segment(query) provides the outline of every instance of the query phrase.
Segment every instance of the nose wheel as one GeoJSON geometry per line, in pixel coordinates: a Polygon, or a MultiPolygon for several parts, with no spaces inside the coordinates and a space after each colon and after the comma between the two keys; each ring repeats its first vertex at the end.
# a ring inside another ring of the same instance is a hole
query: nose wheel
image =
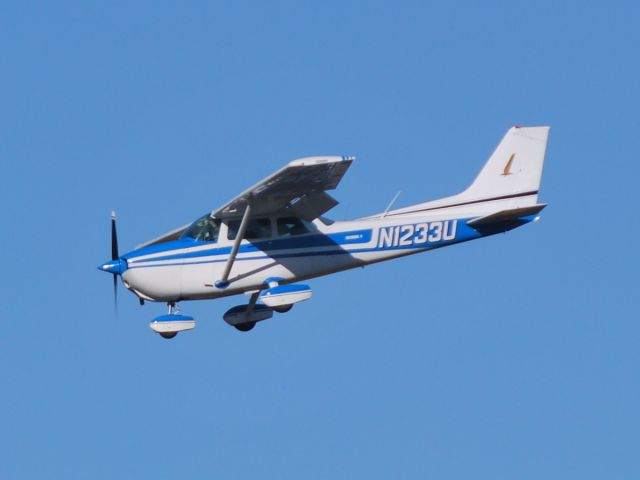
{"type": "Polygon", "coordinates": [[[174,302],[168,303],[168,313],[164,315],[155,318],[149,325],[152,330],[161,336],[166,339],[172,339],[180,332],[195,328],[195,320],[193,317],[181,314],[178,308],[174,302]]]}

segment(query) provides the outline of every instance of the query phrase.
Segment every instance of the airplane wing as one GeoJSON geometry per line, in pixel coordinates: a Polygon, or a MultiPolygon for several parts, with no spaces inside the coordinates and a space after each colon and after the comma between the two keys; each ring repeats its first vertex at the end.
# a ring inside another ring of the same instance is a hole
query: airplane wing
{"type": "MultiPolygon", "coordinates": [[[[320,216],[339,203],[325,191],[335,189],[355,158],[338,156],[317,156],[301,158],[293,161],[263,180],[212,212],[212,216],[219,218],[237,217],[243,215],[246,205],[251,204],[251,215],[266,215],[287,209],[290,213],[310,221],[320,216]]],[[[135,247],[137,249],[177,239],[191,224],[187,224],[135,247]]]]}
{"type": "Polygon", "coordinates": [[[248,189],[221,207],[211,213],[218,218],[236,217],[242,215],[246,206],[251,205],[251,215],[266,215],[286,209],[308,220],[313,220],[339,203],[325,191],[335,189],[354,159],[354,157],[327,156],[301,158],[291,162],[265,179],[248,189]]]}

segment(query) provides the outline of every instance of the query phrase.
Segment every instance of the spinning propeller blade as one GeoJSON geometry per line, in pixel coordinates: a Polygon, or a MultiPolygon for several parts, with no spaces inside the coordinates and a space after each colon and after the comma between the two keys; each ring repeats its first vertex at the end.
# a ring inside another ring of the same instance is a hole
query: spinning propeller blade
{"type": "MultiPolygon", "coordinates": [[[[116,225],[116,216],[115,211],[112,211],[111,216],[111,240],[112,260],[118,260],[119,258],[118,245],[116,225]]],[[[113,280],[114,302],[114,309],[117,314],[117,274],[113,272],[113,280]]]]}
{"type": "Polygon", "coordinates": [[[115,310],[117,314],[117,291],[118,285],[117,276],[123,274],[127,269],[127,264],[126,259],[120,258],[119,254],[116,225],[116,216],[114,211],[112,211],[111,218],[111,260],[98,266],[99,270],[113,274],[114,302],[115,310]]]}
{"type": "Polygon", "coordinates": [[[112,211],[111,216],[111,231],[112,253],[112,260],[116,260],[119,259],[118,248],[117,234],[116,227],[116,216],[115,211],[112,211]]]}

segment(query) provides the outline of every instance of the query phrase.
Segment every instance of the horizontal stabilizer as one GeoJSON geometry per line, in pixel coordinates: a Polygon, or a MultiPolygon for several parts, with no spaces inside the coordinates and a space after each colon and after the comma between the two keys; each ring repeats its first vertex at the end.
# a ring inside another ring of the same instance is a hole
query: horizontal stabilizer
{"type": "Polygon", "coordinates": [[[509,223],[538,213],[548,205],[544,204],[537,204],[532,206],[506,210],[502,210],[492,214],[473,219],[467,222],[468,225],[474,228],[479,229],[485,227],[495,226],[509,223]]]}

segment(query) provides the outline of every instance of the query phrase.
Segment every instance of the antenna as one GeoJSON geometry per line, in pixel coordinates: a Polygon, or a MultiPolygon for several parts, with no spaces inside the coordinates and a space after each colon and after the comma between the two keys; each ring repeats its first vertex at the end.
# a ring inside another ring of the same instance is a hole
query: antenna
{"type": "Polygon", "coordinates": [[[392,199],[381,216],[381,218],[387,217],[386,216],[390,209],[394,204],[398,198],[401,193],[401,190],[399,190],[392,199]]]}

